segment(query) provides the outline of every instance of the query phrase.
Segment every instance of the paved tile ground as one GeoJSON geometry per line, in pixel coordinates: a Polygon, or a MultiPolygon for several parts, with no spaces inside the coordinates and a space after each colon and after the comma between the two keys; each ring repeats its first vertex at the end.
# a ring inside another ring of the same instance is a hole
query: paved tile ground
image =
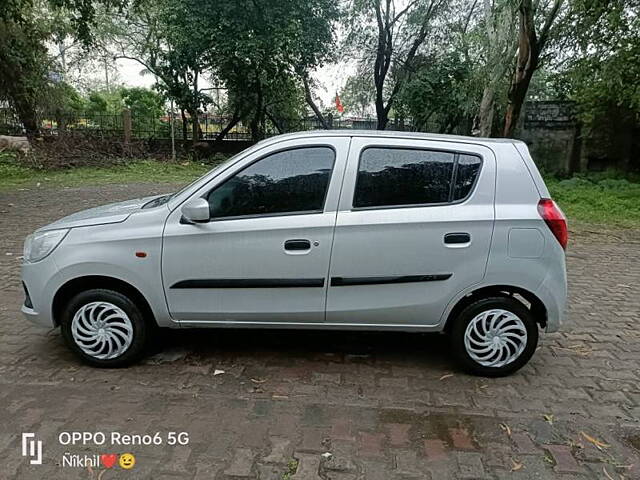
{"type": "Polygon", "coordinates": [[[171,479],[236,479],[303,480],[400,479],[600,478],[607,479],[640,478],[640,285],[640,232],[588,232],[574,236],[569,254],[570,318],[563,332],[545,335],[531,363],[514,376],[501,379],[485,379],[468,376],[455,369],[441,335],[255,331],[173,331],[162,338],[164,350],[139,365],[123,370],[95,370],[79,364],[65,349],[58,331],[44,331],[26,323],[20,315],[19,259],[23,237],[35,228],[71,211],[110,201],[170,190],[166,185],[132,185],[55,191],[42,189],[0,194],[0,478],[171,479]],[[60,445],[60,432],[87,432],[159,435],[162,445],[112,445],[108,437],[104,445],[60,445]],[[138,461],[132,470],[61,466],[65,453],[82,455],[134,453],[138,461]],[[35,432],[44,443],[44,465],[32,466],[20,454],[20,432],[35,432]],[[168,431],[189,433],[188,445],[167,446],[168,431]]]}

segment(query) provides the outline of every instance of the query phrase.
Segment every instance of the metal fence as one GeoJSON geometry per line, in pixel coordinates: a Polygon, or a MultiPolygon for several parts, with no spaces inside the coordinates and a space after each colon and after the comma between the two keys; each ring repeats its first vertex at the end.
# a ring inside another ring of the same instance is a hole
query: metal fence
{"type": "MultiPolygon", "coordinates": [[[[171,115],[159,117],[138,116],[126,110],[119,114],[109,114],[88,112],[82,113],[45,113],[39,115],[39,124],[42,135],[58,136],[71,135],[94,136],[103,138],[144,140],[149,139],[171,139],[171,115]]],[[[289,132],[323,129],[322,123],[313,115],[305,118],[277,119],[277,124],[269,120],[260,125],[260,137],[267,137],[289,132]]],[[[230,122],[229,117],[207,114],[199,116],[200,140],[215,140],[230,122]]],[[[329,129],[375,129],[378,121],[373,117],[361,118],[328,115],[325,120],[329,129]]],[[[19,135],[24,134],[24,129],[18,117],[9,109],[0,109],[0,134],[19,135]]],[[[173,115],[174,138],[179,141],[193,139],[193,123],[189,117],[184,124],[180,115],[173,115]]],[[[253,135],[249,125],[239,121],[224,137],[228,140],[253,140],[253,135]]],[[[413,131],[412,122],[402,122],[391,118],[386,129],[413,131]]]]}

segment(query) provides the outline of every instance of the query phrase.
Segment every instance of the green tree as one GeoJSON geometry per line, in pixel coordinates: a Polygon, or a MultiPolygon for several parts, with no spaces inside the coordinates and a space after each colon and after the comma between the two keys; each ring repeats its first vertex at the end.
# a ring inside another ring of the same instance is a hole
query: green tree
{"type": "Polygon", "coordinates": [[[336,4],[333,0],[312,0],[301,2],[294,0],[243,0],[232,2],[217,0],[182,0],[189,3],[195,17],[203,19],[202,26],[210,43],[207,56],[214,74],[228,90],[231,110],[249,123],[253,138],[258,139],[263,137],[265,118],[277,116],[282,107],[282,102],[270,103],[270,98],[290,99],[301,98],[297,93],[302,88],[305,93],[304,97],[318,115],[311,98],[308,78],[311,71],[331,57],[334,40],[332,26],[338,15],[336,4]],[[215,10],[216,16],[205,14],[215,10]]]}
{"type": "Polygon", "coordinates": [[[513,58],[517,48],[516,34],[517,22],[517,0],[483,0],[482,7],[483,7],[482,18],[472,35],[476,34],[481,54],[478,59],[478,66],[479,76],[483,85],[482,95],[476,119],[476,131],[481,136],[488,137],[493,135],[496,129],[494,122],[495,113],[498,108],[497,104],[502,100],[501,93],[507,90],[506,76],[512,67],[513,58]]]}
{"type": "Polygon", "coordinates": [[[190,115],[194,129],[194,142],[199,136],[197,119],[200,112],[213,102],[208,88],[201,88],[203,75],[209,78],[210,82],[225,88],[229,121],[219,134],[219,140],[241,119],[249,123],[254,139],[264,136],[267,120],[279,128],[284,128],[286,117],[300,111],[305,97],[301,95],[308,72],[329,58],[333,41],[331,23],[337,16],[337,8],[332,0],[312,0],[308,2],[265,0],[227,2],[220,0],[161,0],[149,3],[148,8],[138,9],[126,18],[114,20],[110,43],[119,45],[118,56],[135,59],[158,79],[157,88],[169,98],[175,100],[181,110],[190,115]]]}
{"type": "Polygon", "coordinates": [[[565,61],[557,66],[558,72],[554,77],[554,86],[559,95],[575,101],[577,105],[582,137],[588,138],[596,132],[602,137],[611,139],[611,157],[617,157],[619,168],[630,169],[638,163],[633,153],[632,143],[640,131],[640,0],[575,0],[572,5],[574,18],[581,19],[563,47],[570,52],[565,61]]]}
{"type": "Polygon", "coordinates": [[[554,0],[545,10],[544,5],[532,0],[520,0],[518,11],[519,26],[518,33],[518,47],[514,69],[508,92],[508,101],[504,119],[503,137],[511,137],[516,127],[534,73],[539,68],[541,59],[554,33],[554,27],[562,10],[564,0],[554,0]]]}
{"type": "Polygon", "coordinates": [[[41,24],[35,21],[36,13],[31,9],[21,12],[20,23],[11,19],[0,21],[0,88],[0,100],[5,100],[14,109],[23,125],[28,136],[38,135],[39,129],[37,113],[37,106],[40,100],[46,97],[46,91],[49,85],[48,72],[49,59],[44,43],[48,37],[48,33],[41,24]]]}
{"type": "Polygon", "coordinates": [[[564,65],[565,69],[557,78],[564,86],[567,95],[578,102],[582,120],[589,126],[612,105],[623,107],[635,113],[640,113],[640,0],[601,0],[595,1],[577,0],[574,6],[574,15],[582,20],[580,27],[571,45],[574,51],[570,58],[564,65]]]}
{"type": "Polygon", "coordinates": [[[85,112],[92,115],[120,115],[124,107],[124,103],[119,91],[96,90],[88,93],[85,103],[85,112]]]}
{"type": "Polygon", "coordinates": [[[133,87],[129,88],[120,88],[119,93],[125,106],[129,109],[134,117],[143,117],[156,119],[163,115],[165,111],[165,100],[163,96],[152,90],[141,87],[133,87]]]}
{"type": "Polygon", "coordinates": [[[60,83],[59,60],[48,54],[47,43],[72,34],[87,45],[91,39],[90,32],[95,20],[96,5],[100,5],[106,8],[126,6],[127,0],[6,0],[0,8],[0,85],[0,101],[5,101],[15,110],[23,125],[27,135],[34,136],[39,134],[38,110],[48,106],[52,97],[56,95],[56,84],[60,83]]]}
{"type": "Polygon", "coordinates": [[[399,100],[413,120],[415,127],[421,131],[436,131],[440,133],[451,133],[455,132],[469,134],[471,129],[472,118],[476,110],[477,104],[478,91],[473,79],[474,72],[473,66],[467,62],[458,53],[452,52],[441,56],[420,57],[417,61],[414,74],[405,84],[399,96],[399,100]]]}
{"type": "Polygon", "coordinates": [[[434,29],[435,20],[442,15],[447,5],[445,0],[414,0],[400,4],[394,0],[352,0],[345,21],[348,31],[345,44],[351,46],[352,53],[372,75],[375,92],[375,104],[378,129],[385,129],[389,119],[389,113],[403,85],[411,76],[416,61],[425,42],[434,29]]]}
{"type": "Polygon", "coordinates": [[[369,109],[373,104],[375,99],[374,86],[371,77],[364,72],[360,71],[349,77],[340,93],[341,101],[345,109],[345,111],[353,115],[357,115],[361,117],[365,117],[369,109]]]}

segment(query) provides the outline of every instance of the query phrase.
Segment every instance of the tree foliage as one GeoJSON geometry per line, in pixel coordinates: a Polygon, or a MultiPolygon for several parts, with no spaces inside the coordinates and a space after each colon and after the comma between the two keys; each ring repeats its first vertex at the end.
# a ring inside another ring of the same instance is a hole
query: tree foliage
{"type": "Polygon", "coordinates": [[[0,22],[0,89],[0,100],[5,100],[13,107],[24,126],[28,135],[35,135],[38,131],[38,125],[36,111],[37,105],[46,97],[49,84],[48,71],[49,59],[44,42],[48,37],[47,26],[36,21],[36,10],[30,7],[27,11],[23,11],[19,19],[7,19],[0,22]]]}
{"type": "Polygon", "coordinates": [[[415,127],[421,131],[436,131],[440,133],[469,133],[471,129],[471,120],[475,111],[477,95],[477,90],[472,80],[474,73],[473,66],[454,53],[448,53],[442,57],[432,56],[418,59],[414,74],[401,90],[400,101],[413,121],[415,127]]]}
{"type": "Polygon", "coordinates": [[[575,14],[581,18],[579,27],[571,45],[575,53],[565,64],[565,68],[555,79],[568,97],[578,102],[582,120],[589,126],[613,107],[632,115],[640,115],[640,1],[608,0],[591,1],[579,0],[574,4],[575,14]]]}
{"type": "Polygon", "coordinates": [[[375,89],[375,106],[378,122],[378,129],[386,128],[390,112],[403,85],[411,75],[420,50],[429,36],[433,34],[435,22],[445,11],[448,2],[441,0],[410,0],[405,4],[394,0],[352,0],[348,12],[349,31],[346,42],[352,47],[352,55],[360,62],[361,66],[371,72],[375,89]]]}
{"type": "Polygon", "coordinates": [[[583,124],[592,125],[603,115],[619,111],[619,117],[637,125],[640,108],[640,0],[345,0],[339,4],[333,0],[94,0],[5,0],[0,13],[0,100],[15,109],[29,135],[38,134],[38,112],[115,111],[127,106],[141,115],[162,115],[165,98],[174,102],[183,118],[184,138],[191,123],[193,143],[201,137],[199,117],[213,113],[228,119],[217,139],[221,139],[240,121],[249,126],[254,139],[260,139],[269,131],[284,132],[298,127],[295,120],[306,117],[309,108],[324,127],[330,126],[314,97],[316,69],[340,56],[352,60],[354,67],[339,92],[348,114],[363,116],[375,110],[378,128],[387,128],[391,116],[411,122],[415,128],[451,132],[514,136],[523,103],[529,98],[563,98],[577,101],[583,124]],[[88,99],[73,88],[74,80],[66,76],[69,44],[82,52],[73,59],[76,64],[89,56],[104,59],[105,69],[117,58],[135,59],[155,81],[154,90],[92,87],[88,99]],[[340,47],[336,48],[336,27],[339,23],[344,33],[340,47]]]}

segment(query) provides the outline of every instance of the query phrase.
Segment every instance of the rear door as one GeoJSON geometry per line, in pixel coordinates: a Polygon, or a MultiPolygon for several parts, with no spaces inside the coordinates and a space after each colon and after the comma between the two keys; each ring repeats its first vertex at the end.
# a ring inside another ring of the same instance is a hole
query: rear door
{"type": "Polygon", "coordinates": [[[494,221],[495,157],[491,150],[480,145],[447,142],[365,137],[352,140],[338,211],[330,269],[330,285],[327,295],[326,322],[365,325],[437,326],[447,304],[455,294],[483,278],[487,261],[494,221]]]}

